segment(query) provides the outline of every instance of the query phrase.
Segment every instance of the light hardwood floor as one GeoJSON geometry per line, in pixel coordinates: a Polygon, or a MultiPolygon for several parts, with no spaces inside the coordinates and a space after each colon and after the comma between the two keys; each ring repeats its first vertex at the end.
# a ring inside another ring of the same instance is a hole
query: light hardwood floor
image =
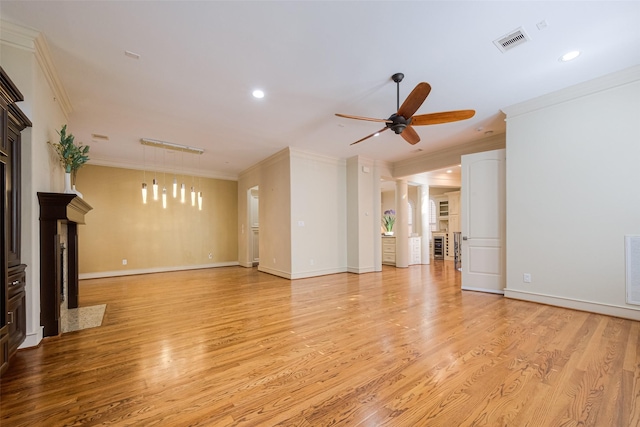
{"type": "Polygon", "coordinates": [[[1,427],[78,425],[189,426],[277,425],[306,426],[350,425],[361,426],[640,426],[640,322],[507,299],[500,296],[460,290],[460,275],[449,262],[438,261],[430,266],[412,266],[403,270],[385,266],[383,273],[341,274],[291,281],[241,267],[236,267],[81,281],[80,306],[107,303],[103,326],[45,340],[39,348],[19,351],[1,382],[0,423],[1,427]]]}

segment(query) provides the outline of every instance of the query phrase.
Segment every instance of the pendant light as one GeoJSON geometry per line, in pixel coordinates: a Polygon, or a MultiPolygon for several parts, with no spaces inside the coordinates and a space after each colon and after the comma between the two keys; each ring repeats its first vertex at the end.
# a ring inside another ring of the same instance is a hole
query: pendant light
{"type": "Polygon", "coordinates": [[[156,201],[158,200],[158,183],[156,178],[154,178],[153,181],[152,189],[153,191],[153,200],[156,201]]]}
{"type": "MultiPolygon", "coordinates": [[[[203,154],[203,149],[162,141],[144,138],[140,138],[141,145],[147,145],[165,150],[174,150],[182,152],[182,170],[184,165],[184,153],[197,154],[203,154]]],[[[161,195],[163,209],[167,208],[166,168],[166,151],[163,151],[162,167],[161,171],[163,175],[163,186],[161,195]]],[[[201,191],[196,191],[196,187],[194,183],[194,178],[192,175],[191,194],[191,205],[196,207],[196,194],[197,196],[199,210],[202,210],[203,197],[201,191]]],[[[142,187],[142,192],[143,204],[147,204],[148,188],[146,181],[146,152],[143,152],[143,159],[145,163],[142,187]]],[[[156,169],[152,183],[153,200],[157,201],[159,198],[159,181],[157,178],[157,171],[156,169]]],[[[180,200],[184,205],[186,197],[186,185],[184,181],[185,176],[181,173],[180,196],[180,200]]],[[[177,199],[178,180],[175,167],[174,169],[174,175],[172,183],[172,194],[174,199],[177,199]]],[[[156,151],[154,151],[154,165],[156,158],[156,151]]],[[[200,180],[198,180],[198,188],[200,185],[200,180]]]]}
{"type": "Polygon", "coordinates": [[[147,184],[143,182],[142,185],[142,196],[143,204],[146,204],[147,202],[147,184]]]}
{"type": "Polygon", "coordinates": [[[143,173],[142,192],[142,196],[143,204],[147,204],[147,194],[146,173],[146,147],[143,147],[143,173]]]}

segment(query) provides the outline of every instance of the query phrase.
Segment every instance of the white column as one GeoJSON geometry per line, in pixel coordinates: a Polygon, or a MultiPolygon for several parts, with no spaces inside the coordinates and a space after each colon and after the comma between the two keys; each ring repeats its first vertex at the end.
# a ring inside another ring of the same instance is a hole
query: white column
{"type": "Polygon", "coordinates": [[[421,238],[421,264],[430,264],[430,249],[431,232],[429,226],[430,200],[429,193],[429,185],[421,185],[419,189],[420,199],[420,206],[419,208],[421,220],[421,228],[420,232],[421,238]]]}
{"type": "Polygon", "coordinates": [[[396,209],[395,237],[396,243],[396,267],[408,267],[409,263],[409,252],[408,229],[408,185],[406,180],[396,180],[396,197],[395,201],[396,209]]]}

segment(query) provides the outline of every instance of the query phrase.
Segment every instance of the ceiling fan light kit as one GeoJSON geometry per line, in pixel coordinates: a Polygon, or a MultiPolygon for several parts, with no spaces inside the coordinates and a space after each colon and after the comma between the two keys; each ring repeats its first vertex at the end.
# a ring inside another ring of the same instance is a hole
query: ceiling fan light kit
{"type": "Polygon", "coordinates": [[[417,144],[421,140],[413,126],[429,125],[453,122],[468,119],[475,115],[475,110],[461,110],[426,114],[414,116],[414,114],[422,104],[431,91],[431,87],[427,82],[422,82],[417,85],[405,100],[400,106],[399,85],[404,77],[404,73],[395,73],[390,77],[397,84],[397,113],[392,114],[388,119],[380,119],[335,113],[339,117],[360,120],[380,122],[385,123],[385,127],[351,144],[353,145],[375,136],[388,129],[392,129],[395,134],[399,134],[409,143],[413,145],[417,144]]]}

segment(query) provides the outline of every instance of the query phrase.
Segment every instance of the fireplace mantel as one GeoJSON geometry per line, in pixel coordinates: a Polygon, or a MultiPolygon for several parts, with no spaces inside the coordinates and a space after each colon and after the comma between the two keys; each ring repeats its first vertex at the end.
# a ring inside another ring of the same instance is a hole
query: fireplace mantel
{"type": "Polygon", "coordinates": [[[40,205],[40,261],[41,323],[44,328],[44,337],[57,336],[60,332],[60,291],[61,287],[60,272],[60,240],[58,232],[58,222],[67,223],[67,254],[68,308],[78,308],[78,257],[77,224],[85,224],[85,215],[93,208],[82,199],[73,194],[37,192],[40,205]]]}

